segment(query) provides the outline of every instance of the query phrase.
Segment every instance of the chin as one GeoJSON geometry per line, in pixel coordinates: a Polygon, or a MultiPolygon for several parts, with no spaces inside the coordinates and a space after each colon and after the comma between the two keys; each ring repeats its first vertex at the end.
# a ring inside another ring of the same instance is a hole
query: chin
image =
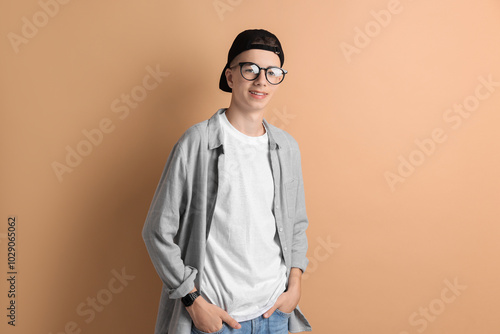
{"type": "Polygon", "coordinates": [[[250,103],[249,105],[249,109],[255,110],[258,111],[262,110],[266,108],[268,104],[267,102],[265,103],[261,102],[259,103],[250,103]]]}

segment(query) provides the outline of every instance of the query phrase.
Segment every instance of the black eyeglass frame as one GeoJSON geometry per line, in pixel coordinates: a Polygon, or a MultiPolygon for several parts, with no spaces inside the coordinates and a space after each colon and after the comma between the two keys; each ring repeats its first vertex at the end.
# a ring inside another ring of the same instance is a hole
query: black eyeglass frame
{"type": "Polygon", "coordinates": [[[268,82],[272,85],[277,85],[283,82],[285,76],[288,72],[288,71],[282,68],[275,66],[270,66],[266,68],[261,67],[258,65],[252,62],[241,62],[237,64],[239,65],[234,65],[228,68],[232,68],[236,66],[240,66],[240,73],[243,78],[248,81],[253,81],[257,79],[260,75],[260,70],[265,70],[265,77],[268,82]],[[247,65],[245,64],[251,64],[257,66],[259,69],[259,74],[253,79],[248,79],[243,75],[242,71],[243,65],[247,65]],[[282,71],[283,71],[283,76],[280,82],[276,83],[272,83],[268,78],[267,75],[267,71],[268,69],[272,69],[274,68],[278,69],[282,71]]]}

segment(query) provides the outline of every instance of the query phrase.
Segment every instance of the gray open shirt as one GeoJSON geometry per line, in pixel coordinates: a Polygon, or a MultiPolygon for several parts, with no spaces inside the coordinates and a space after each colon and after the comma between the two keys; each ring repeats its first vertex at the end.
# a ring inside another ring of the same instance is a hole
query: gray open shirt
{"type": "MultiPolygon", "coordinates": [[[[152,262],[163,283],[155,330],[155,334],[187,334],[191,332],[192,320],[180,299],[191,291],[196,285],[197,290],[202,290],[200,279],[205,260],[206,242],[208,236],[217,197],[219,170],[224,170],[224,156],[223,137],[219,118],[224,109],[219,109],[211,118],[190,127],[180,138],[174,146],[168,158],[157,187],[142,231],[142,235],[152,262]]],[[[308,223],[306,212],[300,153],[298,145],[294,138],[285,131],[267,123],[264,117],[263,122],[268,135],[274,187],[273,211],[280,243],[287,269],[286,274],[288,278],[292,267],[300,268],[304,273],[309,262],[306,256],[308,245],[306,234],[308,223]]],[[[289,320],[289,331],[293,333],[313,330],[297,304],[289,320]]]]}

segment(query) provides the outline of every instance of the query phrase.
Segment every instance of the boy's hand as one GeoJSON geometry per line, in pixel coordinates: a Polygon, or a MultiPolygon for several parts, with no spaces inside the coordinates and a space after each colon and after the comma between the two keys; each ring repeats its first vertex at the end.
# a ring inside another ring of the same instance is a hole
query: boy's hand
{"type": "Polygon", "coordinates": [[[231,327],[237,329],[241,328],[241,325],[225,311],[216,305],[209,303],[201,296],[197,297],[192,305],[186,308],[191,317],[196,328],[204,332],[209,332],[207,333],[215,332],[223,328],[222,323],[225,322],[231,327]]]}
{"type": "Polygon", "coordinates": [[[289,289],[281,294],[278,298],[276,302],[271,309],[270,309],[264,314],[264,318],[269,318],[273,314],[276,309],[278,309],[283,312],[288,313],[292,312],[297,306],[300,299],[300,286],[297,288],[289,289]]]}
{"type": "Polygon", "coordinates": [[[287,290],[280,295],[275,303],[271,309],[264,313],[264,318],[269,318],[273,314],[276,309],[278,309],[283,312],[288,313],[292,312],[296,307],[300,299],[301,293],[301,285],[302,271],[300,268],[292,267],[290,273],[289,277],[287,290]]]}

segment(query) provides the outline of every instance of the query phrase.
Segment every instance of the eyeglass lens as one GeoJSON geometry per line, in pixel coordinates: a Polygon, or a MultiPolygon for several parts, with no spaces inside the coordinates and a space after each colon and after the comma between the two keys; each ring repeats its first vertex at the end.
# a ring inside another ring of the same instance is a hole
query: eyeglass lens
{"type": "MultiPolygon", "coordinates": [[[[258,76],[260,72],[260,68],[256,64],[249,63],[242,65],[241,72],[244,78],[248,80],[255,80],[258,76]]],[[[272,84],[278,84],[282,81],[284,77],[284,73],[282,69],[273,67],[267,69],[265,74],[268,81],[272,84]]]]}

